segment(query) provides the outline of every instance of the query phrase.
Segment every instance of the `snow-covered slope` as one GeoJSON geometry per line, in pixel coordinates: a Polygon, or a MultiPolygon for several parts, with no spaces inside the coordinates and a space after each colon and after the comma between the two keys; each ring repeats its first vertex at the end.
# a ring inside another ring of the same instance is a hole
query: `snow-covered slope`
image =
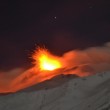
{"type": "Polygon", "coordinates": [[[104,72],[95,75],[83,78],[80,78],[72,76],[58,76],[55,78],[50,80],[26,89],[24,90],[13,94],[3,95],[0,96],[0,110],[110,110],[110,72],[104,72]]]}

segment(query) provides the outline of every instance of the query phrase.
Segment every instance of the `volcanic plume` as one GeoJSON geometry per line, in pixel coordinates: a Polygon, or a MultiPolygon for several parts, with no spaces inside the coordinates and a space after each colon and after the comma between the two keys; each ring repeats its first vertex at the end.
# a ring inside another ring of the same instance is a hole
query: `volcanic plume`
{"type": "Polygon", "coordinates": [[[26,70],[17,68],[7,72],[8,73],[1,72],[0,77],[0,93],[16,92],[17,91],[22,89],[33,85],[49,79],[57,75],[63,74],[65,75],[70,74],[74,74],[80,77],[96,74],[97,72],[106,71],[110,70],[110,43],[108,43],[101,47],[93,47],[83,50],[75,50],[65,53],[63,56],[59,57],[52,54],[46,49],[40,48],[36,49],[33,54],[32,57],[34,60],[34,65],[33,67],[26,70]]]}

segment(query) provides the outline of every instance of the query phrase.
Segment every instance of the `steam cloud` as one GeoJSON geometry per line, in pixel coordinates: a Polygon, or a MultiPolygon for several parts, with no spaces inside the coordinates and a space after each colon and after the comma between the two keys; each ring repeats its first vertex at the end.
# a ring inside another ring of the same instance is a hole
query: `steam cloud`
{"type": "Polygon", "coordinates": [[[16,92],[17,91],[22,89],[33,85],[39,83],[43,81],[51,78],[57,75],[64,74],[75,74],[82,77],[98,73],[98,72],[109,71],[110,69],[110,42],[109,42],[104,45],[105,46],[99,47],[91,47],[84,50],[74,50],[66,53],[60,58],[63,63],[64,68],[61,68],[61,69],[49,72],[47,71],[43,72],[39,72],[39,71],[36,67],[36,66],[31,68],[27,70],[21,69],[22,68],[17,68],[7,72],[8,73],[2,72],[0,72],[0,93],[16,92]]]}

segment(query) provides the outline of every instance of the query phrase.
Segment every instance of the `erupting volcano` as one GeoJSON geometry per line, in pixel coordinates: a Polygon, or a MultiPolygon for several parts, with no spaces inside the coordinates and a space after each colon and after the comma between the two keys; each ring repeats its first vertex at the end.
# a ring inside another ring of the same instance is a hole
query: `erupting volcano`
{"type": "Polygon", "coordinates": [[[16,69],[16,68],[6,73],[5,72],[0,74],[0,93],[2,93],[15,92],[20,90],[26,88],[44,81],[47,80],[51,79],[56,76],[61,75],[61,74],[66,75],[70,74],[80,76],[78,77],[82,77],[94,74],[99,72],[106,71],[110,70],[110,43],[108,43],[102,47],[94,47],[83,50],[76,50],[65,53],[64,55],[59,57],[54,55],[50,53],[47,49],[41,48],[36,49],[32,55],[33,63],[34,65],[30,68],[26,70],[22,69],[16,69]]]}

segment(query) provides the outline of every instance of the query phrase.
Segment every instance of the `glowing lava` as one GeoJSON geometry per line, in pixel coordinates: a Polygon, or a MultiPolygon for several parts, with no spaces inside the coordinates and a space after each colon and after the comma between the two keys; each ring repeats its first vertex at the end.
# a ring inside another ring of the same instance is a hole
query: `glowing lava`
{"type": "Polygon", "coordinates": [[[45,49],[40,48],[36,51],[35,52],[33,56],[34,61],[35,59],[35,63],[38,67],[39,65],[40,70],[47,70],[51,71],[62,67],[62,66],[61,62],[59,58],[53,55],[45,49]]]}

